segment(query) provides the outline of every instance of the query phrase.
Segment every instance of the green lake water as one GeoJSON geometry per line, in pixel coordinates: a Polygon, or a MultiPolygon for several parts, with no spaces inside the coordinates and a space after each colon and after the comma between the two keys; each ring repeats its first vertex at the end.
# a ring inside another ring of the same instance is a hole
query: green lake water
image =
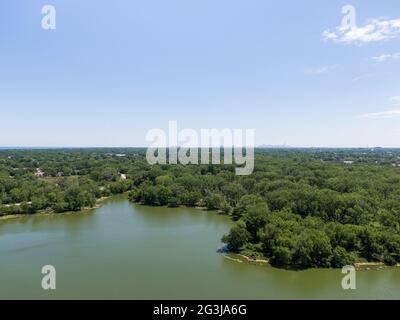
{"type": "Polygon", "coordinates": [[[149,207],[132,204],[121,196],[106,201],[101,208],[83,213],[27,216],[0,221],[0,299],[213,299],[400,299],[400,267],[376,271],[357,271],[357,290],[343,290],[341,286],[342,270],[321,270],[289,271],[234,262],[227,259],[217,252],[222,235],[228,231],[231,223],[227,217],[195,209],[181,208],[176,209],[149,207]],[[45,265],[53,265],[56,269],[56,290],[43,290],[41,286],[41,268],[45,265]]]}

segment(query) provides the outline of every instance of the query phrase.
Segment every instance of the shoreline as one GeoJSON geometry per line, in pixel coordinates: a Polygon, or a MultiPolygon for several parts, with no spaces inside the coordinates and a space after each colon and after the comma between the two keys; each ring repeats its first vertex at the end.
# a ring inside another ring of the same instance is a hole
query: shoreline
{"type": "MultiPolygon", "coordinates": [[[[228,252],[222,255],[224,258],[238,263],[246,263],[252,265],[274,267],[270,263],[268,259],[254,259],[242,254],[232,253],[233,252],[228,252]]],[[[395,265],[391,266],[386,265],[382,262],[357,262],[353,264],[353,265],[357,271],[361,271],[382,270],[392,268],[400,267],[400,262],[395,265]]],[[[285,270],[292,270],[294,271],[303,270],[303,269],[289,268],[285,270]]],[[[284,268],[276,268],[279,269],[286,269],[284,268]]],[[[318,269],[325,269],[323,268],[315,268],[318,269]]],[[[331,267],[326,269],[332,269],[331,267]]],[[[314,268],[309,268],[310,270],[314,268]]],[[[336,268],[339,270],[341,268],[336,268]]]]}
{"type": "MultiPolygon", "coordinates": [[[[120,197],[126,195],[129,191],[122,193],[109,196],[102,197],[97,199],[93,207],[86,207],[76,211],[69,211],[57,213],[53,210],[43,210],[32,214],[24,213],[18,214],[0,215],[0,222],[13,219],[25,217],[42,216],[49,216],[68,215],[80,213],[89,213],[96,209],[101,208],[106,200],[111,198],[120,197]]],[[[225,259],[239,263],[246,263],[252,265],[272,267],[268,258],[254,259],[240,253],[226,252],[222,254],[225,259]]],[[[382,270],[386,269],[400,267],[400,262],[392,266],[385,265],[383,262],[357,262],[353,264],[357,272],[358,271],[382,270]]],[[[205,208],[197,206],[193,208],[202,211],[207,211],[216,212],[217,214],[221,214],[220,212],[212,210],[205,210],[205,208]]],[[[134,202],[135,204],[144,205],[144,204],[138,202],[134,202]]],[[[289,268],[288,270],[299,270],[294,268],[293,269],[289,268]]],[[[181,207],[187,207],[185,206],[178,206],[181,207]]],[[[286,269],[284,268],[277,268],[280,269],[286,269]]]]}
{"type": "MultiPolygon", "coordinates": [[[[249,257],[240,253],[235,253],[227,251],[228,252],[220,252],[225,259],[239,263],[246,263],[252,265],[262,266],[273,267],[267,258],[255,259],[249,257]]],[[[400,267],[400,262],[392,266],[385,265],[383,262],[357,262],[353,264],[357,272],[358,271],[381,270],[386,269],[400,267]]],[[[211,212],[215,212],[216,214],[223,215],[220,210],[207,210],[205,207],[195,206],[194,209],[202,211],[211,212]]],[[[309,268],[305,269],[287,268],[278,268],[276,269],[293,270],[297,270],[320,269],[335,269],[333,268],[309,268]]],[[[152,207],[151,205],[147,205],[140,202],[132,202],[132,203],[144,206],[148,206],[152,207]]],[[[187,208],[191,208],[184,205],[181,205],[177,207],[187,208]]]]}
{"type": "Polygon", "coordinates": [[[230,253],[229,252],[223,255],[226,259],[240,263],[246,263],[254,265],[263,266],[271,266],[268,259],[253,259],[249,257],[242,254],[230,253]]]}
{"type": "Polygon", "coordinates": [[[88,207],[80,208],[82,209],[76,211],[72,211],[60,212],[58,213],[51,209],[47,209],[39,211],[35,213],[29,214],[30,213],[11,214],[1,215],[0,213],[0,222],[3,221],[19,218],[27,217],[42,216],[47,216],[68,215],[80,213],[87,213],[94,210],[99,208],[103,206],[104,201],[110,199],[110,198],[120,196],[126,194],[124,193],[120,194],[108,196],[107,196],[96,199],[96,201],[93,207],[88,207]]]}

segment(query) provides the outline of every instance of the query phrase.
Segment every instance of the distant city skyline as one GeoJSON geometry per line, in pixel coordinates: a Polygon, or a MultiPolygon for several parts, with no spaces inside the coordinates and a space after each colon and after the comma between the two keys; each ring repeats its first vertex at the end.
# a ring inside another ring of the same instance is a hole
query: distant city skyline
{"type": "Polygon", "coordinates": [[[139,1],[122,0],[115,3],[71,0],[67,1],[54,0],[40,1],[7,0],[0,3],[0,147],[145,147],[149,145],[145,138],[148,131],[154,128],[166,129],[170,120],[177,120],[180,128],[254,129],[256,145],[287,145],[293,147],[400,147],[400,4],[398,0],[366,1],[357,0],[352,2],[310,0],[296,3],[291,0],[275,1],[251,0],[139,1]],[[44,30],[41,25],[43,5],[52,5],[56,10],[56,30],[44,30]],[[352,5],[355,9],[356,26],[348,30],[341,28],[344,5],[352,5]]]}

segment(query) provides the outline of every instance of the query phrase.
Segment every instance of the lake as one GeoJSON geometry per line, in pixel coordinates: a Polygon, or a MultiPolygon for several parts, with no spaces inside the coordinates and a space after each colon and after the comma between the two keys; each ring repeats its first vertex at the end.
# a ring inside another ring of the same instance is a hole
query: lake
{"type": "Polygon", "coordinates": [[[263,266],[255,266],[226,259],[216,249],[221,246],[221,236],[229,230],[231,222],[228,217],[195,209],[183,208],[174,209],[143,206],[131,203],[122,196],[107,199],[101,208],[90,211],[70,214],[25,216],[0,221],[0,299],[234,299],[400,299],[400,270],[395,268],[376,271],[357,271],[357,290],[343,290],[341,286],[342,270],[323,270],[289,271],[263,266]],[[41,270],[43,265],[54,265],[57,273],[57,290],[43,290],[41,286],[42,275],[41,270]]]}

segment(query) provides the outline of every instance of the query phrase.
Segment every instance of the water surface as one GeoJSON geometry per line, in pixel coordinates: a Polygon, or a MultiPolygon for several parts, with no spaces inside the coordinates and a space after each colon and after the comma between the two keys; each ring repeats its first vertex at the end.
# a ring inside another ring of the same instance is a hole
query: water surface
{"type": "Polygon", "coordinates": [[[341,288],[341,270],[323,270],[289,271],[232,262],[216,252],[222,235],[228,231],[231,223],[227,217],[194,209],[184,208],[173,209],[149,207],[132,204],[122,197],[116,197],[105,202],[103,207],[89,212],[46,216],[42,215],[28,216],[0,221],[0,299],[184,299],[396,299],[400,299],[400,270],[395,268],[378,271],[361,271],[357,273],[357,290],[346,291],[341,288]],[[57,272],[57,290],[44,291],[41,286],[41,268],[45,265],[54,265],[57,272]]]}

